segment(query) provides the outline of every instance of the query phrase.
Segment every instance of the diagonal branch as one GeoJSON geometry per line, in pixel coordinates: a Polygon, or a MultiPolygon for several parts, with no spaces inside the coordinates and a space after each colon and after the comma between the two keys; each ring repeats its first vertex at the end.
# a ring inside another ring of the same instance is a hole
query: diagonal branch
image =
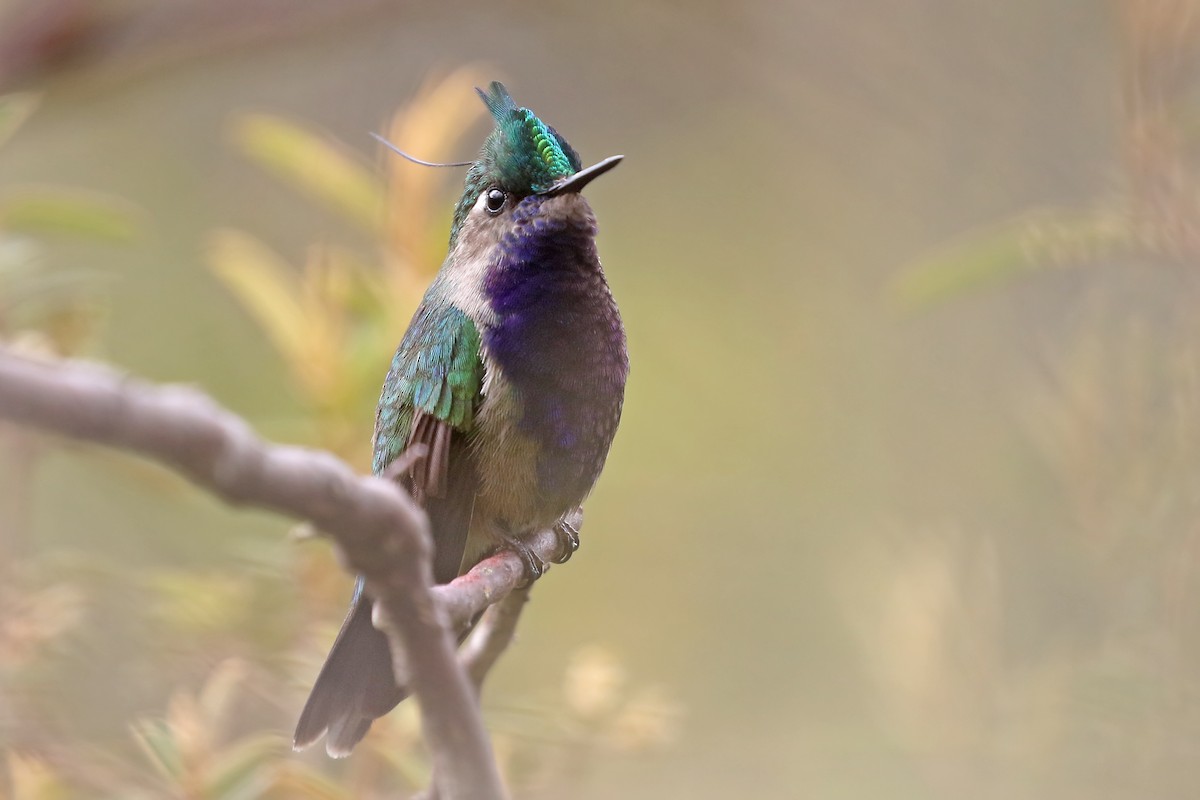
{"type": "Polygon", "coordinates": [[[525,585],[512,591],[488,609],[470,637],[460,650],[459,657],[477,691],[481,691],[484,679],[513,639],[520,616],[529,598],[531,586],[525,585]]]}
{"type": "MultiPolygon", "coordinates": [[[[482,611],[506,597],[526,579],[526,565],[519,555],[510,550],[503,550],[478,563],[468,572],[448,584],[435,586],[433,592],[454,630],[461,630],[482,611]]],[[[560,537],[550,528],[524,537],[525,544],[544,561],[547,569],[565,555],[560,537]]],[[[582,528],[583,512],[578,508],[566,515],[565,520],[577,529],[582,528]]]]}
{"type": "MultiPolygon", "coordinates": [[[[260,507],[311,523],[335,539],[351,568],[365,576],[372,593],[383,606],[406,653],[413,686],[418,696],[442,796],[448,800],[503,798],[504,794],[470,681],[456,660],[449,626],[460,627],[486,607],[504,598],[523,579],[522,559],[507,551],[486,560],[450,585],[433,587],[430,562],[432,548],[424,514],[395,483],[359,474],[327,452],[264,443],[245,422],[192,387],[153,386],[93,363],[32,361],[0,347],[0,418],[78,439],[112,446],[142,455],[172,469],[231,504],[260,507]]],[[[546,560],[558,555],[559,543],[553,531],[543,531],[527,541],[546,560]]]]}
{"type": "MultiPolygon", "coordinates": [[[[459,652],[459,661],[470,678],[477,694],[481,692],[484,679],[514,637],[516,625],[529,596],[531,585],[527,584],[515,588],[500,600],[489,607],[459,652]]],[[[412,800],[440,800],[439,775],[435,770],[429,789],[415,796],[412,800]]]]}

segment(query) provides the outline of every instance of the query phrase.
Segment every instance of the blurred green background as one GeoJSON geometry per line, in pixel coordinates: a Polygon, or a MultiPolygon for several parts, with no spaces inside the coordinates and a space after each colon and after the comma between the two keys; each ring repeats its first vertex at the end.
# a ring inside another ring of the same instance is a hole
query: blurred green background
{"type": "MultiPolygon", "coordinates": [[[[37,102],[0,152],[0,331],[23,346],[99,358],[155,381],[196,383],[274,439],[331,447],[365,470],[373,404],[391,349],[441,254],[461,176],[392,163],[366,135],[383,130],[422,158],[468,159],[486,134],[470,86],[497,77],[592,161],[616,152],[627,161],[587,193],[601,223],[599,247],[629,331],[632,371],[621,432],[588,509],[581,553],[538,585],[518,637],[484,692],[501,759],[519,797],[1119,798],[1195,796],[1200,790],[1200,381],[1198,147],[1200,8],[1193,0],[865,0],[852,4],[755,0],[738,3],[329,2],[0,1],[0,90],[33,92],[37,102]]],[[[134,459],[0,430],[0,552],[7,575],[0,597],[0,745],[11,750],[3,774],[14,797],[379,797],[420,784],[425,767],[407,711],[381,727],[373,747],[338,765],[282,746],[350,591],[321,542],[291,542],[286,519],[226,508],[134,459]]]]}

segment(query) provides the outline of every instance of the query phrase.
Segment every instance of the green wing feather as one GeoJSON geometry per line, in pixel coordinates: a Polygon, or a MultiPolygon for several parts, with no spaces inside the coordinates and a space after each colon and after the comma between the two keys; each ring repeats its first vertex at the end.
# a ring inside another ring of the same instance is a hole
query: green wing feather
{"type": "Polygon", "coordinates": [[[376,419],[373,470],[378,475],[408,446],[413,433],[414,420],[421,414],[430,416],[461,433],[468,433],[473,426],[475,410],[480,402],[484,370],[480,355],[481,339],[476,327],[469,317],[454,306],[424,304],[417,312],[394,357],[383,387],[376,419]]]}
{"type": "MultiPolygon", "coordinates": [[[[440,468],[397,477],[425,504],[435,542],[434,579],[444,584],[458,575],[466,545],[478,483],[467,440],[481,395],[483,371],[478,330],[467,316],[453,306],[423,304],[396,352],[384,385],[377,414],[374,441],[374,472],[380,473],[415,440],[430,446],[425,463],[436,461],[440,468]]],[[[386,638],[371,625],[371,600],[360,577],[350,611],[302,713],[293,741],[303,747],[327,732],[330,755],[346,755],[368,730],[373,719],[387,712],[407,695],[406,681],[398,681],[386,638]]]]}

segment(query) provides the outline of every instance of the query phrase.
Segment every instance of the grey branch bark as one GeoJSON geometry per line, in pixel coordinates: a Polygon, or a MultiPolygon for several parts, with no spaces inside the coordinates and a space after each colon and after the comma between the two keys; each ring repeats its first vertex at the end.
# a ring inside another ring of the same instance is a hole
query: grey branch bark
{"type": "Polygon", "coordinates": [[[515,589],[487,610],[471,636],[460,650],[459,657],[477,691],[481,691],[484,680],[500,656],[507,648],[513,639],[520,616],[528,600],[531,586],[527,585],[515,589]]]}
{"type": "MultiPolygon", "coordinates": [[[[364,576],[394,629],[387,633],[404,647],[442,797],[448,800],[487,800],[506,797],[470,680],[456,658],[452,630],[507,595],[524,577],[521,558],[507,551],[488,559],[451,584],[433,587],[431,569],[432,547],[424,514],[396,484],[371,476],[361,476],[331,454],[306,448],[265,443],[239,418],[193,387],[153,386],[93,363],[32,361],[0,348],[0,418],[69,437],[128,450],[171,468],[232,505],[264,508],[310,522],[335,540],[350,568],[364,576]]],[[[546,560],[558,555],[559,541],[552,531],[540,532],[528,542],[546,560]]]]}

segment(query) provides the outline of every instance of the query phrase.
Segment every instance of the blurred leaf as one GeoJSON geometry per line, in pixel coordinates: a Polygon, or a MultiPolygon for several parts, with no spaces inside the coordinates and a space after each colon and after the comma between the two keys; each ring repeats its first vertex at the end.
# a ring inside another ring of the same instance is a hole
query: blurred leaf
{"type": "MultiPolygon", "coordinates": [[[[429,257],[429,216],[448,177],[437,170],[419,169],[401,173],[407,164],[390,164],[387,229],[383,224],[383,184],[335,143],[295,122],[263,114],[246,114],[235,120],[230,137],[244,153],[291,184],[343,212],[375,234],[389,239],[391,257],[384,269],[346,248],[324,243],[312,244],[302,268],[293,269],[265,245],[245,234],[222,230],[213,236],[209,259],[214,271],[257,320],[286,361],[296,384],[318,415],[317,443],[355,461],[368,458],[369,431],[363,431],[364,410],[377,398],[380,363],[386,364],[439,258],[429,257]]],[[[471,87],[488,77],[478,70],[466,68],[429,83],[395,119],[390,132],[430,158],[449,159],[460,138],[484,112],[471,87]]]]}
{"type": "Polygon", "coordinates": [[[236,658],[227,658],[217,665],[206,681],[199,694],[198,701],[199,710],[212,727],[219,729],[224,726],[238,696],[238,692],[247,677],[248,670],[245,662],[236,658]]]}
{"type": "Polygon", "coordinates": [[[168,704],[166,718],[166,725],[181,765],[180,779],[189,779],[199,767],[208,761],[216,745],[217,733],[214,729],[214,722],[204,714],[195,696],[188,692],[180,690],[173,694],[168,704]]]}
{"type": "Polygon", "coordinates": [[[56,584],[37,590],[15,591],[7,596],[0,597],[0,666],[20,665],[32,659],[44,644],[60,636],[79,622],[83,614],[84,600],[82,593],[76,587],[66,584],[56,584]]]}
{"type": "Polygon", "coordinates": [[[351,800],[352,796],[350,791],[341,787],[337,783],[315,771],[298,764],[296,768],[288,770],[281,775],[272,790],[266,795],[274,800],[351,800]]]}
{"type": "Polygon", "coordinates": [[[301,304],[298,275],[275,252],[254,238],[238,231],[226,229],[214,232],[210,238],[208,251],[210,267],[218,277],[238,298],[256,319],[281,353],[290,361],[299,361],[303,354],[297,350],[306,337],[306,316],[301,304]]]}
{"type": "Polygon", "coordinates": [[[163,777],[173,783],[177,782],[184,773],[183,760],[175,739],[166,723],[161,720],[142,720],[133,724],[133,737],[150,761],[163,777]]]}
{"type": "Polygon", "coordinates": [[[248,157],[319,200],[328,204],[373,234],[379,230],[383,205],[383,193],[379,182],[372,173],[328,139],[296,123],[271,115],[254,113],[242,115],[234,121],[230,135],[234,142],[248,157]]]}
{"type": "Polygon", "coordinates": [[[347,379],[344,353],[347,327],[351,324],[347,308],[361,292],[350,265],[343,258],[344,252],[336,248],[312,247],[303,270],[294,270],[264,244],[241,232],[226,230],[217,232],[210,238],[209,261],[212,269],[258,321],[286,361],[293,375],[310,402],[321,411],[344,410],[348,400],[356,398],[354,381],[347,379]]]}
{"type": "Polygon", "coordinates": [[[46,353],[61,355],[77,353],[85,347],[94,334],[105,308],[99,301],[101,283],[109,277],[98,272],[81,270],[62,271],[46,269],[36,245],[28,237],[0,236],[0,335],[12,340],[35,334],[42,337],[47,345],[46,353]]]}
{"type": "Polygon", "coordinates": [[[0,201],[0,226],[6,229],[34,234],[69,236],[120,243],[130,242],[137,235],[136,210],[129,204],[107,196],[78,190],[39,186],[9,189],[0,201]]]}
{"type": "Polygon", "coordinates": [[[584,720],[592,720],[609,713],[615,706],[626,681],[625,671],[615,656],[608,650],[597,645],[590,645],[582,648],[573,655],[565,676],[564,689],[565,698],[571,710],[584,720]]]}
{"type": "Polygon", "coordinates": [[[4,282],[0,287],[7,294],[11,283],[38,270],[41,264],[42,249],[31,239],[23,236],[0,235],[0,282],[4,282]]]}
{"type": "Polygon", "coordinates": [[[1014,279],[1023,274],[1052,267],[1077,266],[1098,260],[1134,243],[1135,235],[1132,224],[1121,214],[1103,208],[1081,211],[1054,209],[1041,210],[967,234],[904,269],[889,290],[893,300],[903,308],[918,308],[953,299],[965,293],[1014,279]]]}
{"type": "Polygon", "coordinates": [[[263,734],[238,741],[219,756],[211,766],[206,796],[215,800],[250,800],[261,797],[274,780],[274,762],[285,755],[286,743],[277,735],[263,734]]]}
{"type": "Polygon", "coordinates": [[[98,288],[111,280],[111,276],[97,271],[80,270],[64,271],[42,271],[38,262],[28,262],[24,265],[18,264],[6,264],[0,255],[0,301],[9,306],[27,303],[37,305],[58,305],[80,296],[97,293],[98,288]]]}
{"type": "Polygon", "coordinates": [[[661,687],[647,687],[633,696],[614,720],[610,736],[615,746],[627,750],[641,750],[668,746],[678,739],[681,713],[680,705],[670,698],[661,687]]]}
{"type": "Polygon", "coordinates": [[[190,636],[203,636],[225,632],[240,622],[251,607],[252,585],[244,577],[228,573],[205,573],[165,570],[152,576],[148,582],[157,595],[153,607],[154,614],[168,630],[190,636]]]}
{"type": "Polygon", "coordinates": [[[407,785],[420,786],[428,783],[430,776],[430,765],[421,742],[421,724],[415,704],[403,704],[372,727],[372,733],[363,743],[370,752],[384,763],[407,785]]]}
{"type": "Polygon", "coordinates": [[[15,753],[8,753],[8,772],[11,778],[13,794],[12,800],[66,800],[70,795],[66,786],[45,763],[33,758],[24,757],[15,753]]]}
{"type": "Polygon", "coordinates": [[[34,93],[14,93],[0,96],[0,145],[4,144],[33,112],[38,104],[40,97],[34,93]]]}
{"type": "MultiPolygon", "coordinates": [[[[413,98],[393,116],[387,131],[387,138],[406,151],[435,162],[463,160],[462,138],[486,112],[473,90],[475,86],[485,86],[493,72],[477,65],[466,65],[444,76],[427,81],[413,98]]],[[[445,245],[442,225],[433,225],[433,219],[444,220],[448,217],[439,196],[452,175],[454,184],[461,185],[460,171],[423,168],[389,153],[384,153],[388,175],[387,242],[392,253],[400,257],[400,261],[420,274],[431,273],[440,265],[445,245]]]]}

